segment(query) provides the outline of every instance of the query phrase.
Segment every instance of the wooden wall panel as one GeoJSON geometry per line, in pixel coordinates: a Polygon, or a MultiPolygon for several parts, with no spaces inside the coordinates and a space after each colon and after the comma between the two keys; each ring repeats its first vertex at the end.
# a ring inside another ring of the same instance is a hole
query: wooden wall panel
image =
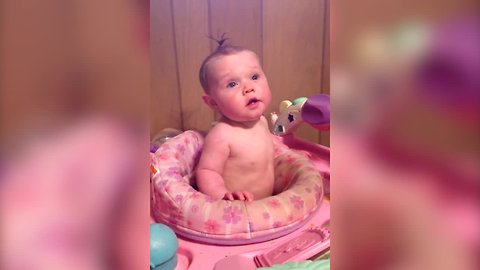
{"type": "Polygon", "coordinates": [[[207,37],[209,33],[208,28],[208,1],[203,1],[173,0],[174,29],[176,48],[176,53],[179,77],[182,116],[183,120],[183,130],[194,129],[205,130],[209,129],[213,120],[213,113],[210,108],[203,103],[202,99],[203,91],[199,82],[198,75],[198,71],[202,61],[209,54],[210,50],[209,40],[207,37]]]}
{"type": "MultiPolygon", "coordinates": [[[[284,99],[294,99],[301,96],[309,96],[316,93],[321,92],[323,36],[324,32],[324,1],[312,0],[299,0],[294,2],[287,0],[263,0],[263,50],[264,68],[269,80],[270,87],[272,91],[272,104],[270,110],[276,110],[280,101],[284,99]]],[[[298,136],[315,142],[319,142],[319,133],[304,124],[297,132],[298,136]]]]}
{"type": "Polygon", "coordinates": [[[153,136],[163,129],[168,127],[182,129],[180,101],[177,68],[177,63],[175,53],[175,43],[173,29],[173,22],[171,0],[152,0],[150,8],[151,28],[150,26],[151,66],[151,89],[150,110],[151,114],[150,121],[150,135],[153,136]]]}
{"type": "MultiPolygon", "coordinates": [[[[272,103],[266,113],[267,117],[271,111],[276,111],[281,100],[313,95],[319,92],[329,93],[328,51],[322,52],[329,38],[325,36],[326,4],[327,0],[301,0],[293,2],[286,0],[247,0],[243,1],[229,0],[210,0],[206,1],[184,0],[152,0],[152,41],[152,134],[167,126],[182,129],[196,129],[205,130],[209,129],[214,118],[214,113],[202,102],[203,91],[198,80],[198,70],[202,61],[217,45],[206,36],[217,37],[225,32],[233,44],[245,47],[257,52],[262,61],[272,92],[272,103]]],[[[320,135],[317,131],[305,125],[298,130],[297,135],[303,138],[328,145],[329,133],[320,135]]]]}
{"type": "MultiPolygon", "coordinates": [[[[254,0],[245,0],[241,1],[235,0],[210,0],[210,32],[213,37],[217,37],[223,33],[226,33],[233,45],[241,46],[249,49],[255,52],[261,57],[262,55],[262,1],[254,0]]],[[[215,49],[217,45],[215,41],[211,41],[211,48],[215,49]]]]}

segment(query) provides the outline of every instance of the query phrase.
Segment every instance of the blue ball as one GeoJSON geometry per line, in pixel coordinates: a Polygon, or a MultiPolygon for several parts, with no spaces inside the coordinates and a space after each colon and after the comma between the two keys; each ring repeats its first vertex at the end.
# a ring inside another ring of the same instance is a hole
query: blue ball
{"type": "Polygon", "coordinates": [[[177,261],[176,254],[178,247],[178,240],[175,234],[169,227],[162,224],[150,224],[150,269],[161,270],[173,270],[176,266],[177,261]]]}

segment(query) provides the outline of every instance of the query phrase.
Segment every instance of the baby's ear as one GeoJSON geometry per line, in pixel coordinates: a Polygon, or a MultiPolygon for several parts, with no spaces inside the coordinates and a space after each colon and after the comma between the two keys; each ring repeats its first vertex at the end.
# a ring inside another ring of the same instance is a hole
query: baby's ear
{"type": "Polygon", "coordinates": [[[215,110],[217,106],[217,103],[209,96],[208,95],[204,95],[203,97],[202,95],[202,98],[206,105],[207,105],[211,108],[215,110]]]}

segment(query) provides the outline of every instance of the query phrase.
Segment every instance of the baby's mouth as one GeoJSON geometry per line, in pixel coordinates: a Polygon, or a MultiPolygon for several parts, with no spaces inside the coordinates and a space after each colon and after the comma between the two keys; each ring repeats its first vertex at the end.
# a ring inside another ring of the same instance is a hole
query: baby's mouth
{"type": "Polygon", "coordinates": [[[255,104],[260,101],[260,100],[256,98],[253,98],[249,99],[249,100],[246,106],[253,105],[251,104],[255,104]]]}

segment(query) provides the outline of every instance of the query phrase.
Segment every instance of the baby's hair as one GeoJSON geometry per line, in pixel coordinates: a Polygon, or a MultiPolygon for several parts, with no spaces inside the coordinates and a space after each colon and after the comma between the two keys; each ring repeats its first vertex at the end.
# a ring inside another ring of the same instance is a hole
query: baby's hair
{"type": "Polygon", "coordinates": [[[234,54],[239,52],[246,51],[250,51],[242,47],[231,45],[226,42],[228,39],[224,33],[218,38],[214,38],[209,35],[209,38],[217,42],[218,46],[213,52],[208,55],[202,63],[199,72],[199,77],[200,83],[205,92],[208,93],[209,86],[208,85],[208,77],[207,66],[211,60],[219,56],[225,56],[234,54]]]}
{"type": "Polygon", "coordinates": [[[218,43],[217,50],[220,46],[221,47],[225,45],[226,46],[227,45],[226,41],[230,39],[226,37],[226,33],[224,33],[219,37],[221,38],[215,38],[211,36],[208,36],[209,39],[213,40],[218,43]]]}

